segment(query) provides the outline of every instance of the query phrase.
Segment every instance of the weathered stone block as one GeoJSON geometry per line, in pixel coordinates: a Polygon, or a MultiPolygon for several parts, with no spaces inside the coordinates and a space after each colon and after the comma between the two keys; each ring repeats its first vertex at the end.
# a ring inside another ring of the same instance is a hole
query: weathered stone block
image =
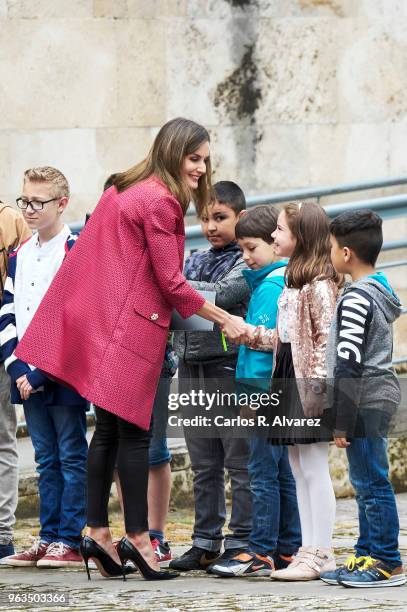
{"type": "Polygon", "coordinates": [[[214,167],[213,182],[221,180],[226,180],[237,181],[243,190],[247,190],[250,186],[252,194],[256,188],[257,183],[255,174],[256,170],[257,152],[256,152],[258,133],[256,126],[248,125],[242,125],[239,129],[236,126],[214,127],[210,129],[211,141],[211,153],[214,167]]]}
{"type": "Polygon", "coordinates": [[[406,171],[406,160],[407,156],[406,152],[407,134],[407,123],[405,116],[403,120],[396,123],[391,123],[389,126],[389,141],[388,145],[389,155],[389,174],[392,176],[404,175],[406,171]]]}
{"type": "Polygon", "coordinates": [[[127,0],[128,14],[130,18],[144,19],[148,19],[164,17],[178,17],[185,16],[187,11],[187,5],[189,4],[189,0],[150,0],[147,2],[144,0],[127,0]]]}
{"type": "Polygon", "coordinates": [[[128,11],[127,0],[93,0],[93,13],[94,17],[99,18],[106,18],[123,19],[128,17],[128,11]]]}
{"type": "MultiPolygon", "coordinates": [[[[310,152],[309,161],[311,185],[325,185],[369,179],[388,175],[387,141],[388,129],[387,124],[345,124],[309,126],[309,142],[310,152]]],[[[347,196],[346,200],[358,199],[358,194],[347,196]]]]}
{"type": "Polygon", "coordinates": [[[62,19],[78,19],[92,17],[93,0],[37,0],[34,2],[31,0],[7,0],[8,8],[8,16],[12,19],[45,19],[49,18],[62,19]]]}
{"type": "Polygon", "coordinates": [[[352,0],[259,0],[260,11],[261,15],[276,18],[283,18],[298,17],[302,18],[309,17],[323,17],[342,18],[354,12],[356,3],[352,0]]]}
{"type": "Polygon", "coordinates": [[[10,155],[10,132],[2,130],[0,134],[0,200],[5,201],[9,203],[14,203],[14,199],[17,195],[12,195],[12,200],[6,200],[6,194],[10,192],[10,178],[11,174],[10,155]]]}
{"type": "Polygon", "coordinates": [[[258,127],[258,134],[259,138],[256,144],[256,162],[255,166],[256,190],[262,194],[274,190],[299,188],[309,184],[309,173],[310,169],[307,126],[303,125],[279,125],[274,124],[258,127]]]}
{"type": "Polygon", "coordinates": [[[101,193],[104,180],[112,173],[125,170],[139,162],[146,157],[158,130],[157,128],[134,128],[114,128],[97,130],[95,135],[96,141],[96,166],[101,174],[97,177],[98,183],[98,187],[101,193]]]}
{"type": "Polygon", "coordinates": [[[116,51],[118,60],[117,69],[117,88],[114,95],[117,96],[117,108],[122,126],[138,126],[147,127],[160,125],[166,121],[166,102],[167,98],[165,28],[164,22],[157,20],[140,20],[136,19],[123,22],[118,22],[114,24],[116,39],[116,51]]]}
{"type": "Polygon", "coordinates": [[[256,96],[255,88],[249,86],[255,69],[254,59],[247,56],[253,53],[254,38],[251,24],[241,19],[234,19],[226,30],[222,21],[205,19],[189,20],[180,19],[167,27],[167,52],[168,68],[167,113],[169,117],[180,115],[189,117],[207,126],[219,125],[223,126],[251,120],[252,95],[256,96]]]}
{"type": "Polygon", "coordinates": [[[95,205],[95,199],[94,195],[97,191],[97,180],[103,169],[96,167],[95,130],[45,130],[43,131],[31,131],[12,133],[10,140],[10,163],[12,180],[8,179],[7,186],[14,189],[15,194],[19,194],[21,189],[24,170],[31,167],[45,165],[53,165],[62,171],[66,176],[70,184],[73,196],[66,212],[65,217],[66,221],[79,219],[84,217],[84,211],[95,205]],[[79,194],[86,194],[85,198],[79,194]],[[79,205],[78,199],[83,202],[79,205]]]}
{"type": "Polygon", "coordinates": [[[407,115],[407,102],[405,91],[407,84],[407,46],[405,35],[407,20],[387,19],[385,20],[349,20],[341,28],[341,50],[338,62],[338,97],[339,117],[341,122],[361,122],[398,121],[407,115]]]}
{"type": "Polygon", "coordinates": [[[3,82],[7,82],[0,98],[0,113],[3,125],[15,129],[46,128],[65,128],[83,126],[98,127],[111,124],[116,111],[115,79],[116,69],[116,56],[113,31],[109,22],[99,21],[45,21],[21,20],[9,22],[2,32],[2,48],[8,51],[0,56],[0,70],[3,82]]]}
{"type": "Polygon", "coordinates": [[[330,17],[335,18],[360,17],[375,17],[380,18],[388,16],[390,14],[401,16],[405,16],[406,12],[406,5],[404,0],[293,0],[258,0],[259,12],[262,16],[266,16],[278,18],[297,17],[330,17]]]}
{"type": "Polygon", "coordinates": [[[338,26],[334,20],[320,19],[280,20],[263,19],[258,21],[258,38],[256,44],[256,56],[258,64],[258,81],[262,96],[262,101],[256,117],[260,124],[274,122],[328,123],[337,121],[337,90],[336,71],[338,51],[338,26]]]}

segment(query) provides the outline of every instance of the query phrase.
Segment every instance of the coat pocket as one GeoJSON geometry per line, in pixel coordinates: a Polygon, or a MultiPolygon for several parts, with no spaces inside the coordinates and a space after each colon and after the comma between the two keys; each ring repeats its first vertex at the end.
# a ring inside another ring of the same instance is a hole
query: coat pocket
{"type": "Polygon", "coordinates": [[[151,311],[151,309],[137,305],[132,308],[125,331],[120,341],[121,345],[128,350],[143,358],[151,363],[156,363],[164,360],[164,354],[168,333],[168,322],[165,321],[166,317],[159,315],[163,313],[156,311],[151,311]]]}

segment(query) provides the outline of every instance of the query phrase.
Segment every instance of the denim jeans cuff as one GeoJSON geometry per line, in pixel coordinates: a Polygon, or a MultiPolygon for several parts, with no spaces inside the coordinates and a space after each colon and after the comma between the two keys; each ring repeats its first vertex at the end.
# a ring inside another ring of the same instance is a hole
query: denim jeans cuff
{"type": "Polygon", "coordinates": [[[241,540],[233,538],[228,538],[227,535],[225,539],[224,546],[225,550],[247,548],[249,547],[248,540],[241,540]]]}
{"type": "Polygon", "coordinates": [[[73,540],[71,539],[62,538],[58,538],[57,542],[61,542],[65,545],[68,546],[73,549],[77,551],[79,550],[81,538],[73,540]]]}
{"type": "Polygon", "coordinates": [[[212,540],[204,538],[199,537],[197,538],[193,538],[193,545],[195,546],[211,552],[216,552],[220,551],[222,543],[222,539],[216,540],[212,540]]]}

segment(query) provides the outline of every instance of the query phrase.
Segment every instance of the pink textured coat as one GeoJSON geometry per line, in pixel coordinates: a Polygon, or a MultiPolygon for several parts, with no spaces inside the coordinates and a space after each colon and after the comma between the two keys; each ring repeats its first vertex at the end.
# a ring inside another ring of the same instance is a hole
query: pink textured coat
{"type": "Polygon", "coordinates": [[[97,405],[145,429],[149,427],[152,407],[162,365],[171,313],[174,308],[184,317],[189,317],[200,309],[205,300],[187,282],[182,274],[185,235],[182,211],[179,203],[159,180],[152,177],[120,193],[111,187],[104,193],[85,228],[57,274],[16,351],[18,357],[40,368],[50,375],[74,388],[83,396],[97,405]]]}

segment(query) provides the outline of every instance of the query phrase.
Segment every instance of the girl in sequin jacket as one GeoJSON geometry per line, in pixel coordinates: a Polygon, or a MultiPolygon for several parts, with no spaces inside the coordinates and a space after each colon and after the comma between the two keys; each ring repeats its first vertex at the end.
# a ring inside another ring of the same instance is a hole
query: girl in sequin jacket
{"type": "Polygon", "coordinates": [[[294,202],[286,205],[280,214],[276,231],[272,234],[277,255],[290,258],[286,273],[286,286],[279,299],[279,310],[276,329],[268,330],[260,326],[252,329],[249,346],[258,350],[272,350],[276,356],[273,374],[273,390],[276,383],[282,391],[278,423],[272,422],[270,443],[288,444],[290,465],[295,476],[302,534],[302,546],[294,560],[286,569],[275,571],[271,577],[283,580],[306,580],[319,578],[320,572],[335,569],[335,560],[332,550],[332,535],[335,517],[335,498],[328,467],[329,430],[320,428],[326,374],[325,357],[327,336],[334,311],[340,280],[331,263],[329,240],[329,223],[327,215],[318,204],[294,202]],[[307,427],[298,427],[302,416],[307,427]],[[295,419],[288,422],[287,414],[295,419]]]}

